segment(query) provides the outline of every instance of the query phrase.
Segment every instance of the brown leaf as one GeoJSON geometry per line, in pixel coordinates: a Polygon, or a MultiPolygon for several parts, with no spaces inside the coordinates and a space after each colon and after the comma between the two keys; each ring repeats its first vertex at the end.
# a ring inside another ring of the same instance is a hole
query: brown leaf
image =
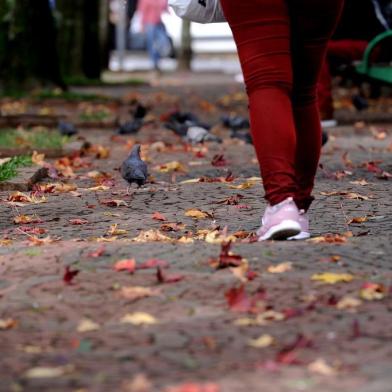
{"type": "Polygon", "coordinates": [[[163,270],[160,266],[159,267],[158,265],[156,274],[158,282],[162,284],[163,283],[175,283],[180,281],[184,279],[185,277],[184,275],[176,274],[175,274],[168,276],[163,270]]]}
{"type": "Polygon", "coordinates": [[[161,221],[166,221],[167,219],[166,220],[165,216],[158,212],[156,212],[152,215],[152,219],[154,220],[161,221]]]}
{"type": "Polygon", "coordinates": [[[135,271],[136,267],[136,263],[135,259],[122,259],[124,260],[120,260],[115,263],[114,268],[117,271],[126,271],[132,274],[135,271]]]}

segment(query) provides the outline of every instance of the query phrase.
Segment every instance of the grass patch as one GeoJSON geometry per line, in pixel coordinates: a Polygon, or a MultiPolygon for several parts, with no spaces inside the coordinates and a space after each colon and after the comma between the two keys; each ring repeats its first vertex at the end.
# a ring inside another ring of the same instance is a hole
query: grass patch
{"type": "Polygon", "coordinates": [[[57,89],[54,90],[45,90],[38,92],[33,95],[33,98],[40,100],[59,99],[72,102],[85,101],[105,101],[110,98],[103,96],[95,94],[80,93],[76,92],[68,91],[64,91],[57,89]]]}
{"type": "Polygon", "coordinates": [[[17,169],[21,167],[31,166],[32,165],[32,161],[30,156],[17,156],[12,158],[8,161],[1,165],[0,166],[0,182],[3,182],[10,179],[11,178],[15,177],[17,174],[17,169]]]}
{"type": "Polygon", "coordinates": [[[7,148],[20,148],[43,149],[60,149],[69,141],[69,137],[62,135],[56,131],[46,129],[45,127],[41,129],[36,129],[29,131],[18,129],[14,129],[0,130],[0,147],[7,148]]]}

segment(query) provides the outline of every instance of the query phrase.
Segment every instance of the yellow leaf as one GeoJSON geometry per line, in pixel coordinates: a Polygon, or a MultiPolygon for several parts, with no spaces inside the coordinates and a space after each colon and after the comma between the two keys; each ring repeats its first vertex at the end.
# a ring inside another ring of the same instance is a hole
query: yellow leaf
{"type": "Polygon", "coordinates": [[[255,348],[265,348],[271,346],[275,341],[274,337],[271,337],[273,336],[266,334],[264,334],[259,337],[260,338],[255,339],[251,339],[248,341],[248,345],[255,348]]]}
{"type": "Polygon", "coordinates": [[[234,189],[241,190],[248,189],[256,185],[256,182],[254,181],[247,181],[239,185],[229,185],[229,188],[234,189]]]}
{"type": "Polygon", "coordinates": [[[89,319],[82,319],[79,324],[77,328],[77,331],[82,333],[84,332],[88,332],[95,331],[100,329],[100,325],[89,319]]]}
{"type": "Polygon", "coordinates": [[[173,161],[156,167],[155,169],[160,172],[162,173],[166,173],[175,171],[179,172],[178,171],[186,172],[186,168],[180,162],[176,161],[173,161]]]}
{"type": "Polygon", "coordinates": [[[312,281],[319,281],[328,284],[335,284],[341,282],[347,282],[345,283],[352,281],[354,278],[354,276],[350,274],[344,273],[337,273],[325,272],[327,273],[314,274],[311,278],[312,281]]]}
{"type": "Polygon", "coordinates": [[[134,313],[130,313],[125,315],[120,321],[122,323],[128,323],[134,325],[150,325],[157,324],[157,319],[153,316],[147,313],[141,312],[136,312],[134,313]]]}
{"type": "Polygon", "coordinates": [[[103,185],[97,185],[99,186],[88,188],[87,189],[87,190],[92,191],[105,191],[110,189],[110,187],[103,185]]]}
{"type": "Polygon", "coordinates": [[[185,212],[185,216],[190,217],[196,219],[205,219],[212,216],[209,213],[201,211],[202,210],[196,209],[190,209],[185,212]]]}
{"type": "Polygon", "coordinates": [[[308,370],[314,373],[320,374],[326,376],[331,376],[336,374],[336,370],[334,368],[327,364],[327,363],[324,359],[320,358],[313,362],[308,365],[308,370]]]}
{"type": "Polygon", "coordinates": [[[176,242],[184,244],[189,244],[194,243],[194,239],[189,237],[183,236],[176,242]]]}
{"type": "Polygon", "coordinates": [[[32,379],[41,378],[55,378],[60,377],[73,371],[74,367],[69,365],[65,366],[53,367],[37,367],[29,369],[25,374],[24,374],[26,378],[34,378],[32,379]]]}
{"type": "Polygon", "coordinates": [[[292,270],[292,262],[286,262],[276,265],[272,265],[268,267],[267,271],[274,274],[283,273],[292,270]]]}
{"type": "Polygon", "coordinates": [[[118,224],[112,224],[109,229],[107,233],[108,235],[113,236],[119,235],[123,235],[127,234],[127,230],[122,229],[118,229],[118,224]]]}
{"type": "Polygon", "coordinates": [[[121,290],[121,296],[126,299],[133,301],[138,299],[147,297],[160,295],[160,291],[157,289],[152,289],[147,287],[133,286],[131,287],[122,287],[121,290]]]}
{"type": "Polygon", "coordinates": [[[230,268],[230,270],[236,278],[238,278],[241,282],[246,283],[248,279],[247,280],[246,274],[248,273],[249,269],[249,265],[248,260],[244,259],[242,259],[241,263],[238,267],[234,267],[230,268]]]}
{"type": "Polygon", "coordinates": [[[16,320],[12,319],[8,318],[10,319],[0,319],[0,330],[6,330],[11,329],[16,327],[18,323],[17,322],[16,320]]]}
{"type": "Polygon", "coordinates": [[[339,300],[339,301],[336,305],[337,309],[341,310],[346,309],[350,310],[354,309],[358,307],[362,304],[362,301],[360,299],[348,296],[346,296],[339,300]]]}
{"type": "Polygon", "coordinates": [[[132,241],[137,242],[170,242],[174,241],[173,239],[165,235],[158,230],[151,229],[146,231],[141,231],[138,236],[132,239],[132,241]]]}
{"type": "Polygon", "coordinates": [[[200,182],[200,178],[194,178],[196,179],[191,179],[180,182],[179,184],[189,184],[198,183],[200,182]]]}
{"type": "Polygon", "coordinates": [[[40,154],[36,152],[38,151],[34,151],[31,158],[32,162],[37,165],[42,165],[44,164],[45,154],[40,154]]]}
{"type": "Polygon", "coordinates": [[[207,243],[214,244],[220,244],[230,242],[236,242],[237,238],[236,237],[232,235],[228,236],[221,233],[217,230],[210,230],[212,231],[208,231],[204,238],[207,243]]]}
{"type": "Polygon", "coordinates": [[[351,224],[354,223],[358,224],[363,223],[368,221],[368,219],[365,215],[364,217],[355,217],[351,219],[348,220],[347,224],[351,224]]]}
{"type": "Polygon", "coordinates": [[[376,300],[380,300],[384,299],[387,291],[385,287],[383,285],[375,283],[365,283],[361,289],[360,292],[360,297],[365,300],[371,301],[376,300]]]}
{"type": "Polygon", "coordinates": [[[34,218],[32,216],[22,215],[18,215],[20,216],[16,216],[13,221],[14,221],[15,224],[26,224],[32,222],[34,218]]]}

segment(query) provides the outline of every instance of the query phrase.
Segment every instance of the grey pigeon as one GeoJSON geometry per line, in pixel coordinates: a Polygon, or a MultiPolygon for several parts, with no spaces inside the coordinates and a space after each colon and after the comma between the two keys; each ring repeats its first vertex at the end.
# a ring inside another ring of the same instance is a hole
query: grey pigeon
{"type": "Polygon", "coordinates": [[[207,130],[201,127],[196,126],[192,126],[190,127],[189,127],[187,132],[186,139],[189,142],[194,144],[199,143],[210,141],[218,142],[222,142],[220,138],[214,135],[207,130]]]}
{"type": "Polygon", "coordinates": [[[141,160],[140,154],[141,146],[137,143],[132,149],[130,154],[127,159],[123,162],[120,170],[123,178],[131,185],[135,183],[140,187],[146,183],[148,175],[148,171],[147,166],[145,162],[141,160]]]}
{"type": "Polygon", "coordinates": [[[61,120],[60,120],[58,124],[58,129],[60,133],[64,136],[69,136],[69,137],[74,135],[78,132],[75,126],[71,123],[65,122],[61,120]]]}
{"type": "Polygon", "coordinates": [[[117,132],[117,133],[122,135],[131,134],[135,134],[142,128],[144,124],[143,119],[137,118],[136,119],[126,122],[120,126],[117,132]]]}

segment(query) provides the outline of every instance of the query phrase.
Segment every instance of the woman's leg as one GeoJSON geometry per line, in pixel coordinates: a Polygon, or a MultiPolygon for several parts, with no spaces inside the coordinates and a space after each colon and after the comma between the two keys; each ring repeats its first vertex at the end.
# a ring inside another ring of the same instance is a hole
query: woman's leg
{"type": "Polygon", "coordinates": [[[298,190],[295,200],[299,208],[307,210],[313,200],[312,193],[315,176],[319,162],[321,147],[321,128],[319,111],[317,101],[317,85],[325,57],[328,42],[336,26],[345,0],[288,0],[291,23],[292,51],[292,57],[294,78],[293,94],[292,98],[297,135],[296,168],[296,174],[298,190]]]}
{"type": "Polygon", "coordinates": [[[237,46],[242,67],[249,99],[251,124],[253,139],[261,170],[267,201],[272,205],[278,204],[289,197],[297,195],[297,188],[295,167],[296,149],[296,133],[291,99],[292,95],[292,68],[290,42],[290,20],[287,0],[221,0],[223,10],[232,30],[237,46]]]}
{"type": "Polygon", "coordinates": [[[160,55],[156,47],[157,37],[159,33],[158,29],[160,28],[156,25],[150,24],[146,26],[146,30],[147,46],[151,61],[152,61],[154,69],[158,69],[159,65],[160,55]]]}

